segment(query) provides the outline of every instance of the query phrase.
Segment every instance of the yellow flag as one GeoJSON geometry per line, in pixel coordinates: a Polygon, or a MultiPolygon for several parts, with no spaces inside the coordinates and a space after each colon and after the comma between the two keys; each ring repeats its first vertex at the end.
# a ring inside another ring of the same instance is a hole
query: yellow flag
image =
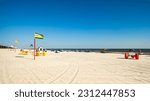
{"type": "Polygon", "coordinates": [[[44,35],[37,33],[35,33],[34,36],[36,39],[43,39],[44,37],[44,35]]]}

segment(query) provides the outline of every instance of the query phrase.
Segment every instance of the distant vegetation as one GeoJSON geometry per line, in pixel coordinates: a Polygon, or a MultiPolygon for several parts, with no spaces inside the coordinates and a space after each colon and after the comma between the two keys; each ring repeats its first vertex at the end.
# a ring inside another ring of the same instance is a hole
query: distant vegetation
{"type": "Polygon", "coordinates": [[[2,45],[0,45],[0,48],[10,48],[10,47],[2,45]]]}

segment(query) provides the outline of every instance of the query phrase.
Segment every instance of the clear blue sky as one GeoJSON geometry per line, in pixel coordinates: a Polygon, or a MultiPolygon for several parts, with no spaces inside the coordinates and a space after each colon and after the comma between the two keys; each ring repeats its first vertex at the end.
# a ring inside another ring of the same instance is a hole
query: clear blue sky
{"type": "Polygon", "coordinates": [[[37,44],[38,46],[42,46],[46,48],[150,48],[150,0],[0,0],[0,44],[7,45],[14,44],[14,40],[19,40],[18,47],[29,47],[30,44],[33,43],[34,31],[42,34],[46,37],[42,40],[38,39],[37,44]]]}

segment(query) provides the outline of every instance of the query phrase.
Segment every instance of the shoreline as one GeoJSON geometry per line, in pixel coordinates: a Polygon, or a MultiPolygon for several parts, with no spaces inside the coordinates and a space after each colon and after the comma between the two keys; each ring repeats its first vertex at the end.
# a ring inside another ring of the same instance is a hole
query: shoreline
{"type": "MultiPolygon", "coordinates": [[[[91,53],[91,52],[98,53],[105,53],[103,54],[107,53],[111,53],[118,54],[116,53],[120,54],[124,54],[130,51],[128,50],[130,49],[107,49],[107,51],[105,52],[101,52],[104,50],[102,49],[89,49],[91,48],[87,49],[78,49],[80,48],[75,49],[71,49],[67,48],[69,49],[65,49],[61,48],[63,49],[45,49],[48,51],[57,52],[55,51],[60,52],[80,52],[91,53]]],[[[150,55],[150,49],[140,49],[142,53],[139,55],[150,55]]],[[[0,48],[1,49],[15,50],[15,48],[0,48]]],[[[25,50],[32,50],[33,52],[33,49],[29,48],[23,48],[25,50]]],[[[134,53],[138,53],[138,51],[139,49],[134,50],[137,51],[134,53]]],[[[16,48],[16,50],[20,50],[21,48],[16,48]]]]}
{"type": "MultiPolygon", "coordinates": [[[[99,53],[114,53],[117,54],[115,53],[122,54],[129,52],[129,49],[108,49],[104,52],[103,51],[103,49],[91,49],[93,48],[89,49],[91,48],[87,49],[82,49],[76,48],[78,49],[71,49],[73,48],[69,49],[70,48],[66,49],[61,48],[63,49],[59,48],[61,49],[50,49],[46,48],[47,51],[57,52],[55,51],[60,52],[79,52],[92,53],[90,52],[99,53]]],[[[141,50],[141,54],[139,55],[150,55],[150,49],[140,49],[141,50]]],[[[1,49],[9,49],[7,50],[11,49],[10,50],[16,49],[14,48],[0,48],[1,49]]],[[[22,49],[28,50],[32,50],[33,52],[33,49],[31,48],[24,48],[22,49]]],[[[135,53],[139,53],[138,52],[139,49],[135,49],[135,53]]],[[[19,50],[22,48],[16,48],[17,49],[15,50],[19,50]]]]}

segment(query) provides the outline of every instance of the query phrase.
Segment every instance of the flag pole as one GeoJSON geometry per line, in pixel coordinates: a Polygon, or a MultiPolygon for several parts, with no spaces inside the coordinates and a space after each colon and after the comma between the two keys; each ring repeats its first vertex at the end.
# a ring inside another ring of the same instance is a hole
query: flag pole
{"type": "Polygon", "coordinates": [[[36,53],[35,55],[36,51],[36,39],[34,37],[34,59],[35,61],[35,57],[36,53]]]}

